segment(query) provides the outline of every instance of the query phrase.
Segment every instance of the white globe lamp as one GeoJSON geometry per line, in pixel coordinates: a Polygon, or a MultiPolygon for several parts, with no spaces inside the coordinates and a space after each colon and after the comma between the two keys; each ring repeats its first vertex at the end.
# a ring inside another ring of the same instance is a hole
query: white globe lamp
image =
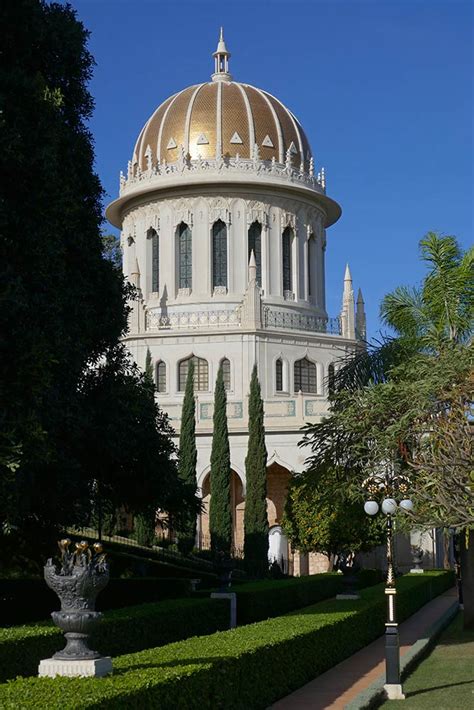
{"type": "Polygon", "coordinates": [[[403,499],[399,504],[401,509],[406,512],[413,512],[414,508],[414,506],[413,502],[409,499],[403,499]]]}
{"type": "Polygon", "coordinates": [[[384,514],[388,515],[392,515],[396,512],[397,508],[397,504],[394,498],[387,498],[383,500],[382,505],[382,510],[384,514]]]}
{"type": "Polygon", "coordinates": [[[367,501],[364,505],[364,510],[368,515],[373,516],[377,514],[379,510],[379,506],[377,502],[375,501],[367,501]]]}

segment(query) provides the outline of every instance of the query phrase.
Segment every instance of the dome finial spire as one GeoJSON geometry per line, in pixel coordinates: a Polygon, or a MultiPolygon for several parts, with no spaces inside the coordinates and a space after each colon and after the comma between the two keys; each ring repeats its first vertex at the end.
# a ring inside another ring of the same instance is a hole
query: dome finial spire
{"type": "Polygon", "coordinates": [[[215,61],[215,70],[212,76],[213,81],[231,81],[232,78],[229,72],[229,59],[231,55],[227,48],[225,43],[223,27],[221,25],[218,45],[216,50],[213,54],[215,61]]]}

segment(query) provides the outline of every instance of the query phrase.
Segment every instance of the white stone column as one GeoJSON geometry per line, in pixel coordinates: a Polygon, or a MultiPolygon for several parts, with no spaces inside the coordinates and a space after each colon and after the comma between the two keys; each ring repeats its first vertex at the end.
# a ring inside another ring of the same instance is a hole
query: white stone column
{"type": "Polygon", "coordinates": [[[261,286],[263,290],[263,295],[268,296],[270,291],[269,254],[269,233],[267,216],[265,215],[262,226],[261,237],[261,286]]]}

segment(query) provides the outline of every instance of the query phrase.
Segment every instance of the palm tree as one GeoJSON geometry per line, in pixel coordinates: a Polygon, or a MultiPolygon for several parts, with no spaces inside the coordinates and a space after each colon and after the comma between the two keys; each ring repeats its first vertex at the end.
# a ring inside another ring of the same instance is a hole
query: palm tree
{"type": "Polygon", "coordinates": [[[430,231],[420,242],[421,257],[430,268],[421,288],[401,286],[385,296],[381,304],[380,313],[382,322],[395,333],[391,336],[384,335],[341,359],[331,384],[334,393],[343,390],[355,390],[370,384],[376,384],[387,381],[392,369],[417,353],[438,354],[448,345],[464,344],[472,338],[474,306],[474,247],[463,253],[454,236],[442,236],[430,231]]]}
{"type": "Polygon", "coordinates": [[[474,278],[474,247],[463,253],[455,237],[451,236],[442,237],[430,231],[420,242],[420,250],[422,259],[431,266],[421,288],[398,287],[383,299],[380,311],[383,322],[394,330],[398,338],[413,345],[417,349],[436,355],[447,343],[462,344],[472,337],[473,326],[474,278]]]}
{"type": "MultiPolygon", "coordinates": [[[[454,404],[467,412],[469,401],[469,376],[472,371],[472,339],[474,319],[474,248],[463,253],[455,237],[428,233],[420,242],[421,259],[428,264],[428,272],[420,288],[398,287],[383,299],[380,311],[382,322],[391,329],[393,334],[358,350],[341,361],[332,383],[331,414],[319,424],[307,425],[302,445],[310,445],[312,453],[308,460],[309,470],[316,472],[321,465],[336,464],[338,479],[334,480],[335,485],[353,486],[354,495],[360,495],[359,482],[377,445],[385,446],[385,456],[393,456],[397,450],[403,464],[413,466],[414,485],[417,490],[432,491],[433,480],[419,455],[426,443],[432,453],[431,464],[435,463],[448,492],[450,483],[447,471],[440,467],[439,449],[436,445],[436,429],[447,419],[456,441],[460,440],[461,427],[455,425],[454,404]],[[347,479],[347,468],[362,475],[347,479]]],[[[465,607],[465,626],[474,625],[474,545],[466,545],[466,536],[461,534],[461,565],[463,572],[466,602],[465,607]]],[[[461,530],[465,525],[466,516],[459,516],[453,504],[448,503],[442,515],[433,492],[431,505],[436,507],[436,518],[461,530]]],[[[450,480],[455,488],[464,491],[464,500],[470,500],[466,493],[467,467],[456,464],[450,480]]]]}

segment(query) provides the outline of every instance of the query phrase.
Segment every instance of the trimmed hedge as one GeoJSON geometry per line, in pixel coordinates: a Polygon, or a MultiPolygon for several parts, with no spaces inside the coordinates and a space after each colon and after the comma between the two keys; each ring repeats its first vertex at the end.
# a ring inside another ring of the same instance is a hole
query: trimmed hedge
{"type": "MultiPolygon", "coordinates": [[[[323,573],[307,576],[277,580],[266,580],[240,584],[228,590],[237,594],[237,625],[243,625],[285,614],[293,610],[307,606],[331,597],[344,591],[343,575],[336,573],[323,573]]],[[[362,570],[358,575],[358,587],[363,588],[379,583],[383,577],[382,573],[378,570],[362,570]]],[[[202,597],[210,592],[199,591],[195,596],[202,597]]]]}
{"type": "Polygon", "coordinates": [[[283,615],[293,610],[302,608],[334,596],[343,590],[342,575],[335,573],[325,573],[321,574],[280,580],[267,580],[243,584],[230,589],[237,594],[237,624],[242,625],[257,622],[265,619],[283,615]]]}
{"type": "MultiPolygon", "coordinates": [[[[216,710],[262,710],[366,645],[383,633],[386,602],[382,584],[363,591],[358,601],[326,601],[282,617],[201,638],[194,638],[157,649],[152,649],[114,659],[114,676],[100,679],[36,678],[20,679],[0,686],[0,707],[9,710],[43,707],[52,710],[130,709],[175,708],[182,710],[209,708],[216,710]],[[284,672],[274,672],[284,667],[284,672]]],[[[402,621],[435,596],[449,588],[454,582],[453,574],[445,571],[406,576],[397,580],[399,617],[402,621]]]]}
{"type": "MultiPolygon", "coordinates": [[[[138,651],[150,647],[155,647],[198,635],[211,634],[219,630],[227,629],[229,625],[229,609],[227,600],[195,599],[180,599],[129,607],[111,611],[104,616],[97,631],[97,639],[91,638],[91,647],[106,655],[116,655],[138,651]]],[[[19,675],[36,675],[40,659],[50,657],[65,645],[65,640],[61,631],[50,622],[43,622],[38,624],[0,629],[0,683],[19,675]]]]}
{"type": "MultiPolygon", "coordinates": [[[[48,588],[44,580],[39,578],[21,579],[0,579],[0,626],[12,625],[26,623],[30,621],[45,620],[49,618],[52,611],[60,608],[59,600],[55,592],[48,588]]],[[[167,599],[185,597],[191,594],[191,586],[190,579],[182,577],[161,579],[156,577],[148,578],[111,579],[106,588],[102,591],[97,600],[97,610],[100,611],[167,599]]]]}
{"type": "MultiPolygon", "coordinates": [[[[149,604],[121,609],[107,614],[97,631],[97,647],[101,652],[114,655],[127,653],[184,639],[193,635],[210,633],[227,628],[229,616],[227,601],[210,600],[208,591],[199,593],[185,604],[149,604]],[[163,616],[167,620],[163,626],[163,616]]],[[[236,587],[238,623],[240,625],[264,620],[332,597],[342,589],[342,575],[335,573],[323,574],[280,580],[270,580],[241,584],[236,587]]],[[[19,675],[35,674],[40,659],[47,657],[61,648],[63,641],[62,633],[49,622],[27,626],[0,630],[0,681],[19,675]],[[22,660],[23,655],[28,658],[26,667],[22,660]]],[[[368,570],[363,580],[367,582],[375,581],[374,571],[368,570]]],[[[115,583],[139,582],[142,580],[111,580],[110,584],[115,583]]],[[[158,592],[162,583],[169,580],[158,580],[158,592]]],[[[59,608],[57,597],[53,608],[59,608]]]]}

